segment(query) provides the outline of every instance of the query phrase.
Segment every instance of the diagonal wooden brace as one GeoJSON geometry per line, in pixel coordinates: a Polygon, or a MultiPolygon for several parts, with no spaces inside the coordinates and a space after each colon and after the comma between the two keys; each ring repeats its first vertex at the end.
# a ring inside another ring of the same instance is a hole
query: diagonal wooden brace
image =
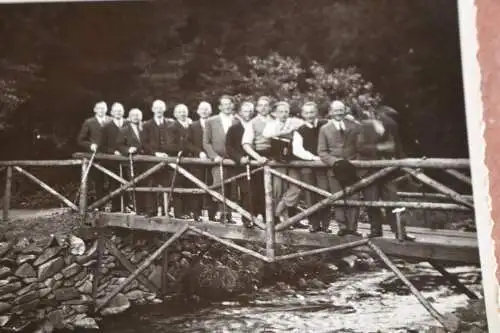
{"type": "Polygon", "coordinates": [[[122,177],[121,177],[108,169],[95,162],[94,161],[93,165],[95,168],[117,181],[122,184],[126,184],[128,182],[122,177]]]}
{"type": "Polygon", "coordinates": [[[109,294],[106,296],[102,302],[99,302],[96,307],[96,313],[100,310],[105,306],[124,288],[131,282],[142,272],[153,263],[154,260],[162,254],[166,248],[167,248],[183,235],[189,228],[189,224],[186,224],[182,227],[160,247],[149,257],[124,281],[118,286],[109,294]]]}
{"type": "Polygon", "coordinates": [[[308,216],[338,200],[344,197],[344,196],[348,196],[370,185],[379,179],[383,177],[397,169],[397,167],[387,167],[376,172],[372,174],[367,177],[360,180],[351,186],[347,187],[344,191],[339,191],[322,200],[296,215],[292,217],[286,221],[281,223],[276,226],[276,230],[279,231],[283,230],[293,225],[298,222],[302,219],[308,216]]]}

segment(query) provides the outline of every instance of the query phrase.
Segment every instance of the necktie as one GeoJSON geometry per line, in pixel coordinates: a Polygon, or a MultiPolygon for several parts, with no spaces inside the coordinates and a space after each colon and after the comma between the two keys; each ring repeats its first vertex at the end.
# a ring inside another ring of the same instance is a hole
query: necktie
{"type": "Polygon", "coordinates": [[[339,122],[339,130],[342,136],[344,136],[345,132],[345,128],[343,122],[339,122]]]}

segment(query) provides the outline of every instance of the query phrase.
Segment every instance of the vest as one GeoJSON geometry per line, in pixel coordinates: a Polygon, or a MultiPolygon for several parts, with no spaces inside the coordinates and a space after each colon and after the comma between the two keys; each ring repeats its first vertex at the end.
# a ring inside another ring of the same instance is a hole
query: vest
{"type": "Polygon", "coordinates": [[[318,121],[317,126],[313,128],[308,127],[310,126],[305,125],[301,126],[297,131],[302,136],[303,140],[303,145],[304,149],[314,154],[317,154],[319,131],[321,127],[325,122],[318,121]]]}

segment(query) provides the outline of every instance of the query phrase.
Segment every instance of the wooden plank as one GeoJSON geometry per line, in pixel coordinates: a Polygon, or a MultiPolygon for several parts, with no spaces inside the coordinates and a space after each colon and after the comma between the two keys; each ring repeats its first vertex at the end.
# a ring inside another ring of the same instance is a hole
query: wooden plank
{"type": "Polygon", "coordinates": [[[12,190],[12,166],[8,166],[6,172],[5,185],[4,189],[3,206],[3,221],[8,221],[9,217],[9,213],[11,200],[12,190]]]}
{"type": "MultiPolygon", "coordinates": [[[[371,161],[363,160],[350,160],[355,166],[363,168],[375,168],[398,167],[423,168],[454,169],[470,169],[470,164],[469,159],[458,158],[454,159],[450,158],[408,158],[396,160],[375,160],[371,161]]],[[[288,163],[269,162],[268,166],[279,167],[307,167],[330,168],[320,161],[293,161],[288,163]]],[[[174,157],[163,158],[147,155],[134,155],[133,160],[139,162],[160,162],[175,163],[177,159],[174,157]]],[[[220,163],[205,159],[184,157],[180,165],[204,165],[215,166],[220,163]]],[[[128,157],[100,153],[95,157],[99,160],[122,161],[128,161],[128,157]]],[[[73,158],[90,158],[90,153],[74,153],[73,158]]],[[[230,160],[226,159],[222,164],[226,166],[236,166],[237,164],[230,160]]],[[[260,166],[257,162],[252,161],[250,165],[260,166]]]]}
{"type": "Polygon", "coordinates": [[[16,160],[4,161],[0,161],[0,166],[64,166],[81,165],[81,158],[79,159],[75,159],[55,160],[16,160]]]}
{"type": "Polygon", "coordinates": [[[265,228],[266,242],[266,254],[269,259],[274,259],[275,255],[275,224],[274,220],[273,197],[273,187],[271,170],[269,166],[265,166],[264,171],[264,184],[265,206],[266,210],[265,212],[266,224],[265,228]]]}
{"type": "Polygon", "coordinates": [[[467,176],[460,172],[453,169],[446,169],[445,171],[449,174],[453,176],[457,179],[469,185],[473,185],[472,184],[471,178],[467,176]]]}
{"type": "MultiPolygon", "coordinates": [[[[415,258],[425,260],[450,261],[471,264],[479,264],[477,240],[475,233],[452,231],[427,231],[428,229],[407,227],[407,232],[414,234],[417,238],[417,242],[399,242],[391,233],[387,232],[384,237],[373,239],[373,242],[389,255],[398,257],[415,258]]],[[[150,219],[141,216],[126,214],[107,214],[102,214],[102,224],[110,227],[157,232],[173,233],[181,226],[187,224],[221,238],[265,244],[266,240],[265,231],[256,228],[250,229],[237,225],[226,225],[211,222],[201,223],[164,217],[159,217],[150,219]]],[[[275,244],[281,244],[294,245],[298,247],[329,247],[359,240],[359,237],[347,236],[342,237],[325,233],[310,233],[304,230],[276,232],[275,244]]],[[[369,233],[369,226],[365,224],[360,226],[359,231],[369,233]]]]}
{"type": "Polygon", "coordinates": [[[79,191],[78,190],[77,195],[79,195],[79,211],[80,215],[85,216],[87,211],[88,197],[87,198],[88,190],[88,180],[86,176],[87,172],[87,168],[88,168],[90,163],[88,159],[84,159],[82,160],[81,169],[81,175],[79,191]]]}
{"type": "Polygon", "coordinates": [[[471,299],[479,299],[478,295],[474,292],[468,288],[461,282],[459,281],[458,277],[453,274],[449,273],[443,266],[431,260],[429,262],[443,277],[447,279],[447,281],[457,288],[458,291],[463,293],[469,297],[471,299]]]}
{"type": "Polygon", "coordinates": [[[69,207],[76,211],[78,211],[78,207],[73,203],[51,187],[47,184],[36,177],[27,171],[18,166],[15,166],[14,169],[28,178],[38,185],[47,192],[51,194],[60,200],[69,207]]]}

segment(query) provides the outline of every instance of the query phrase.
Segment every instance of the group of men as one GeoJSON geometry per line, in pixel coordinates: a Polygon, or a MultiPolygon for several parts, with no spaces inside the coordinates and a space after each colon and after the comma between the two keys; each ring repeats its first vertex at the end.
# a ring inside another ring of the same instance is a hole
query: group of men
{"type": "MultiPolygon", "coordinates": [[[[78,136],[78,144],[88,151],[127,156],[138,154],[160,157],[191,157],[214,160],[218,166],[183,165],[191,174],[209,185],[216,185],[250,167],[250,161],[256,161],[251,168],[285,157],[290,160],[322,161],[326,168],[281,168],[277,170],[295,179],[333,193],[343,190],[346,185],[342,180],[347,175],[342,175],[337,163],[351,160],[390,158],[398,155],[399,145],[396,121],[391,117],[397,113],[389,107],[367,110],[354,117],[344,103],[337,100],[330,103],[327,116],[321,119],[316,103],[309,101],[302,104],[299,118],[290,114],[290,105],[283,100],[273,104],[269,97],[262,96],[254,103],[247,101],[241,103],[236,112],[233,97],[225,94],[218,99],[218,115],[212,115],[212,107],[208,102],[202,101],[197,108],[198,120],[192,122],[186,104],[177,104],[173,109],[173,118],[164,117],[167,107],[165,101],[157,100],[152,103],[153,118],[143,122],[141,110],[134,108],[129,111],[128,120],[123,119],[125,111],[122,104],[114,102],[108,118],[106,102],[98,102],[94,108],[95,115],[85,121],[78,136]],[[236,166],[225,166],[220,162],[228,159],[233,160],[236,166]]],[[[237,186],[225,185],[219,189],[226,199],[238,202],[255,218],[266,215],[263,171],[254,171],[250,183],[247,178],[238,180],[237,186]]],[[[200,220],[203,208],[207,210],[209,220],[214,221],[218,210],[219,214],[218,222],[234,223],[232,213],[223,202],[216,202],[207,196],[178,194],[171,197],[174,217],[200,220]]],[[[307,207],[312,206],[323,198],[292,183],[285,184],[276,176],[273,183],[274,214],[278,221],[286,221],[291,213],[296,212],[303,197],[307,207]]],[[[332,217],[339,225],[338,235],[360,235],[357,230],[359,207],[325,207],[308,217],[310,232],[331,232],[329,227],[332,217]]],[[[167,167],[151,175],[145,183],[148,187],[194,187],[190,181],[167,167]]],[[[161,211],[163,197],[153,193],[143,195],[137,194],[136,212],[149,216],[166,215],[167,211],[161,211]]],[[[395,217],[390,211],[385,214],[378,208],[367,208],[371,226],[371,237],[382,236],[382,222],[386,216],[392,230],[395,231],[395,217]]],[[[365,200],[376,200],[382,198],[395,201],[396,191],[388,182],[373,184],[361,193],[365,200]]],[[[103,197],[104,174],[96,173],[92,178],[96,186],[97,195],[103,197]]],[[[135,174],[141,173],[150,166],[145,163],[135,163],[135,174]]],[[[115,197],[110,204],[113,211],[120,211],[120,197],[115,197]]],[[[255,220],[242,217],[244,226],[252,228],[255,220]]],[[[109,162],[107,167],[116,172],[119,164],[109,162]]],[[[364,177],[367,171],[354,171],[357,177],[364,177]]],[[[113,189],[120,185],[110,180],[113,189]]],[[[351,195],[350,199],[357,199],[360,195],[351,195]]]]}

